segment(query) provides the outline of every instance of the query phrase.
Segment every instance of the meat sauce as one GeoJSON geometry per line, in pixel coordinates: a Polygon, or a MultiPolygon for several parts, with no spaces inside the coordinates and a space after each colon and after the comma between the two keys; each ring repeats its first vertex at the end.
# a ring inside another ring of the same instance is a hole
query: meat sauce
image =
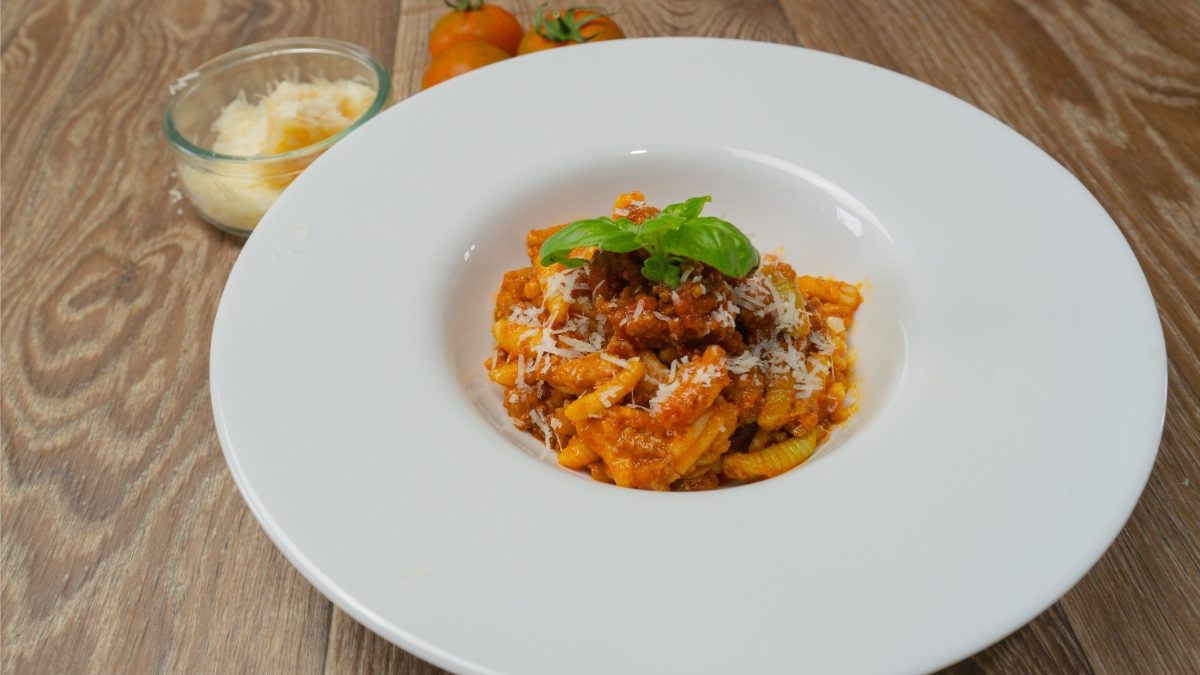
{"type": "MultiPolygon", "coordinates": [[[[862,298],[856,286],[837,280],[798,275],[789,265],[769,255],[747,279],[733,279],[699,262],[686,260],[678,287],[646,280],[640,273],[646,252],[615,253],[583,248],[573,253],[589,261],[578,269],[539,265],[541,244],[562,226],[530,231],[526,239],[531,266],[507,272],[496,296],[493,331],[499,349],[486,363],[492,379],[505,387],[504,405],[515,426],[534,435],[568,468],[586,470],[596,479],[628,487],[661,490],[698,490],[774,476],[806,460],[833,427],[845,421],[855,408],[846,398],[851,389],[851,360],[845,339],[862,298]]],[[[639,224],[659,213],[636,192],[618,198],[613,213],[639,224]]]]}

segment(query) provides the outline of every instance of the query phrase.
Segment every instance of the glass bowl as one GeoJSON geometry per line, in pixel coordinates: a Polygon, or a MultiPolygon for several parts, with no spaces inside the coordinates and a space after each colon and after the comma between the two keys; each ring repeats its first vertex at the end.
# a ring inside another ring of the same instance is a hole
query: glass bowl
{"type": "Polygon", "coordinates": [[[307,37],[275,39],[241,47],[207,62],[172,85],[164,119],[164,130],[175,152],[177,171],[183,192],[205,220],[220,229],[239,236],[248,236],[287,184],[325,150],[379,112],[387,103],[391,90],[389,73],[376,58],[360,46],[339,40],[307,37]],[[226,105],[243,95],[250,102],[267,95],[272,84],[285,80],[305,82],[321,78],[332,80],[355,80],[376,90],[371,105],[345,129],[321,141],[284,153],[246,156],[226,155],[212,150],[216,135],[214,123],[226,105]]]}

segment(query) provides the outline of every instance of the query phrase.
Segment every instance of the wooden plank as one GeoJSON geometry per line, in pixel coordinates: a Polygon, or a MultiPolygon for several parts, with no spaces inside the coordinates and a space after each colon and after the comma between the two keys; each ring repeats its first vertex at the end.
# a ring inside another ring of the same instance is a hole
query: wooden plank
{"type": "Polygon", "coordinates": [[[1092,669],[1073,632],[1070,624],[1059,605],[1055,605],[1020,630],[993,646],[942,671],[946,675],[972,675],[986,673],[1013,675],[1021,673],[1091,673],[1092,669]]]}
{"type": "Polygon", "coordinates": [[[330,630],[325,670],[328,674],[417,675],[442,675],[447,672],[403,650],[373,633],[339,609],[334,608],[330,630]]]}
{"type": "Polygon", "coordinates": [[[3,4],[3,196],[2,400],[3,428],[3,671],[20,673],[143,672],[318,672],[323,668],[331,606],[288,565],[254,521],[232,483],[214,435],[208,394],[207,355],[215,304],[241,244],[213,230],[169,196],[173,163],[159,126],[168,83],[200,63],[241,44],[283,35],[323,34],[364,44],[390,61],[397,8],[383,1],[348,12],[304,2],[32,2],[3,4]]]}

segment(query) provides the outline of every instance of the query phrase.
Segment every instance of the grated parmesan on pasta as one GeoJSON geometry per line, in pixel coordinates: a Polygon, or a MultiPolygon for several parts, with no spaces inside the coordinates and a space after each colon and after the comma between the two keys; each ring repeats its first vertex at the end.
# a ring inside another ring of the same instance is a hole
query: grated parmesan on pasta
{"type": "Polygon", "coordinates": [[[546,281],[546,286],[543,295],[543,307],[549,298],[556,296],[560,297],[565,301],[570,302],[577,284],[580,271],[578,268],[568,268],[557,272],[549,276],[546,281]]]}
{"type": "Polygon", "coordinates": [[[603,360],[623,368],[631,367],[629,361],[619,358],[607,353],[601,352],[599,357],[603,360]]]}
{"type": "MultiPolygon", "coordinates": [[[[733,279],[690,259],[681,265],[680,284],[673,288],[640,277],[645,254],[601,252],[578,268],[539,266],[536,245],[557,231],[548,229],[529,233],[530,266],[507,274],[496,297],[494,332],[500,347],[486,362],[494,380],[508,386],[502,401],[514,424],[539,439],[546,453],[568,468],[589,471],[595,479],[638,488],[692,490],[769,477],[804,461],[825,435],[852,412],[846,333],[861,298],[847,283],[799,275],[769,255],[747,278],[733,279]],[[806,399],[811,405],[791,405],[806,399]]],[[[635,194],[621,196],[614,208],[636,224],[658,212],[635,194]]]]}
{"type": "Polygon", "coordinates": [[[574,348],[582,354],[592,353],[598,351],[598,347],[592,343],[566,336],[560,338],[560,341],[574,348]]]}
{"type": "Polygon", "coordinates": [[[657,388],[656,394],[648,402],[649,409],[653,412],[657,410],[660,405],[670,398],[678,388],[681,382],[675,381],[660,383],[657,388]]]}

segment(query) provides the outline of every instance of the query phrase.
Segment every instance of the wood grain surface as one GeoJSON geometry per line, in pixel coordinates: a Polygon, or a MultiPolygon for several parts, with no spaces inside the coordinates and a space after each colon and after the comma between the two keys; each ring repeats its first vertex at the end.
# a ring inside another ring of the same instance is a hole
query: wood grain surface
{"type": "MultiPolygon", "coordinates": [[[[443,8],[440,0],[361,0],[351,3],[272,0],[7,0],[0,9],[0,269],[0,407],[3,456],[0,468],[3,585],[0,600],[4,673],[434,673],[440,671],[384,641],[337,610],[292,569],[264,535],[234,488],[216,440],[208,399],[207,356],[215,304],[241,243],[203,224],[188,205],[172,200],[172,159],[159,127],[169,82],[209,58],[251,41],[291,35],[321,35],[355,41],[391,63],[398,99],[415,92],[426,63],[426,35],[443,8]]],[[[933,84],[989,112],[1038,144],[1079,178],[1117,221],[1146,272],[1157,301],[1167,342],[1170,384],[1163,442],[1145,493],[1120,537],[1093,570],[1063,599],[1019,632],[948,670],[954,673],[1200,673],[1200,2],[1189,0],[674,1],[588,1],[612,9],[630,36],[709,35],[797,44],[868,61],[933,84]]],[[[497,0],[528,23],[537,2],[497,0]]],[[[1119,387],[1121,364],[1108,364],[1119,387]]]]}

